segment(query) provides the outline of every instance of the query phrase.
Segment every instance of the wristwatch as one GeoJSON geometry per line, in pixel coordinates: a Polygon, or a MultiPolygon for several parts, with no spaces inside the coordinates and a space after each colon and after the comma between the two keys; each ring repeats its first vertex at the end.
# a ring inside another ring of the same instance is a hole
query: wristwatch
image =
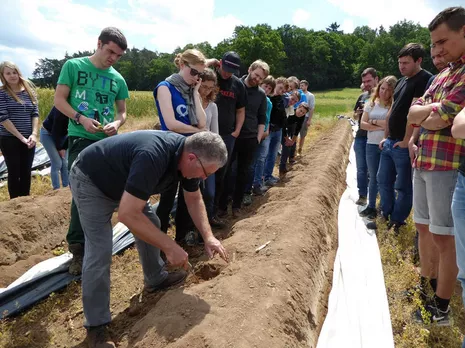
{"type": "Polygon", "coordinates": [[[78,112],[74,115],[74,119],[77,124],[80,124],[80,120],[79,122],[81,116],[83,116],[78,112]]]}

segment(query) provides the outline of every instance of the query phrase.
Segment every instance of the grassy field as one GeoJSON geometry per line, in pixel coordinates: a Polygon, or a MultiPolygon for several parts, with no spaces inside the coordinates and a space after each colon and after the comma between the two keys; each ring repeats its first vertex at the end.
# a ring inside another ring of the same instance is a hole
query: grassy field
{"type": "MultiPolygon", "coordinates": [[[[334,90],[322,92],[315,92],[316,104],[316,110],[315,112],[317,117],[329,117],[334,116],[338,113],[343,113],[352,109],[359,93],[359,89],[355,89],[345,88],[347,89],[334,90]]],[[[138,91],[131,91],[127,104],[128,117],[157,117],[156,109],[152,92],[138,91]]],[[[53,105],[54,89],[38,89],[39,99],[39,107],[41,121],[45,118],[53,105]]]]}

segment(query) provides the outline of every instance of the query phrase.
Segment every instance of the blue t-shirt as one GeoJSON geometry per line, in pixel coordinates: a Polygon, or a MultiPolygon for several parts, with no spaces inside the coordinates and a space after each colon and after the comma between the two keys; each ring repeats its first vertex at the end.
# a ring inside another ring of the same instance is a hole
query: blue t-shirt
{"type": "Polygon", "coordinates": [[[266,132],[268,128],[270,121],[270,117],[273,105],[271,101],[268,96],[266,97],[267,103],[266,118],[264,131],[266,132]]]}
{"type": "Polygon", "coordinates": [[[189,118],[187,104],[185,100],[180,93],[173,85],[166,81],[163,81],[158,84],[153,93],[156,103],[156,105],[161,125],[161,129],[165,131],[169,131],[165,123],[157,98],[157,91],[160,86],[165,86],[169,88],[171,95],[172,104],[174,113],[175,119],[187,125],[191,125],[189,118]]]}
{"type": "Polygon", "coordinates": [[[297,109],[300,104],[304,102],[308,103],[308,100],[306,94],[300,89],[298,90],[301,96],[301,98],[299,102],[298,102],[294,105],[294,109],[297,109]]]}

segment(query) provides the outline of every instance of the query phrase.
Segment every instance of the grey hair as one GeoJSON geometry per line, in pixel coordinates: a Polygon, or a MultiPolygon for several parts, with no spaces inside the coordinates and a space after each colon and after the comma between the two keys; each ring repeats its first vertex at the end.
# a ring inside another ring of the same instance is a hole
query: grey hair
{"type": "Polygon", "coordinates": [[[225,144],[221,136],[215,133],[208,131],[204,131],[202,132],[196,133],[186,138],[184,147],[184,151],[196,154],[200,158],[202,162],[210,164],[217,164],[221,168],[226,164],[228,157],[227,149],[225,144]]]}

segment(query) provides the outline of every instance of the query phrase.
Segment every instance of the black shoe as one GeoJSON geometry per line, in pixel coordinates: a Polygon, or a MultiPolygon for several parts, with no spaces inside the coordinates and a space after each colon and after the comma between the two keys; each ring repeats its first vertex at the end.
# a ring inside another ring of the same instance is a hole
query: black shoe
{"type": "Polygon", "coordinates": [[[393,229],[395,234],[398,235],[399,235],[400,231],[401,228],[406,225],[406,223],[390,222],[388,222],[387,226],[388,230],[393,229]]]}
{"type": "Polygon", "coordinates": [[[245,194],[244,194],[243,198],[242,203],[244,206],[248,206],[252,204],[252,194],[247,194],[249,193],[245,194]]]}
{"type": "Polygon", "coordinates": [[[254,186],[252,191],[254,195],[259,196],[263,196],[269,189],[268,187],[264,186],[254,186]]]}
{"type": "Polygon", "coordinates": [[[375,221],[372,221],[366,224],[367,229],[373,230],[377,230],[377,226],[375,221]]]}
{"type": "Polygon", "coordinates": [[[224,218],[228,216],[228,211],[226,210],[218,209],[217,216],[219,218],[224,218]]]}
{"type": "Polygon", "coordinates": [[[152,293],[158,291],[165,290],[180,284],[184,282],[187,277],[187,272],[183,270],[179,270],[174,272],[169,273],[167,277],[162,283],[155,287],[147,287],[149,286],[144,287],[144,290],[149,293],[152,293]]]}
{"type": "Polygon", "coordinates": [[[421,324],[427,324],[434,323],[439,326],[451,326],[451,321],[449,317],[451,311],[449,305],[446,311],[442,311],[433,303],[425,305],[424,309],[418,309],[414,314],[414,321],[421,324]]]}
{"type": "Polygon", "coordinates": [[[357,205],[361,205],[362,206],[367,204],[367,197],[365,196],[359,196],[359,198],[356,202],[357,205]]]}
{"type": "Polygon", "coordinates": [[[373,208],[367,207],[358,214],[362,217],[367,217],[369,219],[375,219],[377,215],[377,212],[375,208],[373,208]]]}
{"type": "Polygon", "coordinates": [[[213,216],[209,221],[211,227],[219,229],[222,229],[226,227],[226,226],[225,222],[220,219],[216,216],[213,216]]]}
{"type": "Polygon", "coordinates": [[[89,348],[113,348],[116,346],[112,340],[108,331],[107,325],[98,326],[92,327],[87,328],[87,342],[89,348]]]}
{"type": "Polygon", "coordinates": [[[404,297],[411,301],[412,300],[413,300],[415,294],[417,293],[419,294],[419,298],[422,304],[425,308],[427,304],[430,299],[428,295],[421,285],[416,285],[416,286],[407,290],[403,292],[404,297]]]}

